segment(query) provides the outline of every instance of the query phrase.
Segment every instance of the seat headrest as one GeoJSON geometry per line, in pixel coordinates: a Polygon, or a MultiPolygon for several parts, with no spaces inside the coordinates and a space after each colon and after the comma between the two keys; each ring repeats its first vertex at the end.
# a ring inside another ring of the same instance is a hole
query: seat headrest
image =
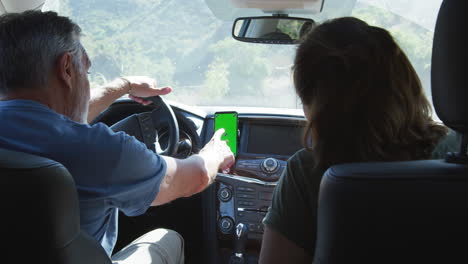
{"type": "Polygon", "coordinates": [[[0,168],[17,169],[36,169],[48,167],[59,164],[57,162],[46,158],[34,155],[21,152],[14,151],[0,148],[0,168]]]}
{"type": "Polygon", "coordinates": [[[74,239],[80,231],[79,205],[74,180],[66,168],[61,163],[42,157],[25,153],[8,150],[0,148],[0,198],[9,203],[3,203],[0,207],[3,212],[9,212],[0,222],[3,226],[9,226],[8,230],[0,232],[3,236],[4,232],[13,232],[20,237],[32,236],[29,241],[42,242],[47,238],[54,248],[64,248],[74,239]],[[32,222],[31,216],[35,216],[32,222]]]}
{"type": "Polygon", "coordinates": [[[422,160],[418,161],[365,163],[342,164],[333,166],[326,171],[321,181],[319,196],[316,246],[313,264],[367,263],[467,263],[466,244],[457,242],[468,236],[468,177],[468,166],[464,165],[448,163],[442,160],[422,160]]]}
{"type": "Polygon", "coordinates": [[[468,62],[468,38],[464,35],[468,26],[468,20],[466,16],[468,9],[468,1],[450,0],[445,0],[442,4],[439,13],[435,29],[432,59],[432,93],[434,105],[436,112],[445,125],[461,133],[468,133],[468,83],[466,79],[466,65],[468,62]]]}
{"type": "Polygon", "coordinates": [[[4,201],[0,206],[0,210],[4,212],[0,220],[1,229],[0,234],[3,239],[8,242],[2,252],[2,261],[6,263],[55,263],[72,264],[77,263],[98,264],[112,264],[103,247],[96,240],[80,230],[80,220],[78,198],[75,184],[71,175],[65,167],[60,163],[47,158],[20,152],[13,151],[0,148],[0,200],[4,201]]]}

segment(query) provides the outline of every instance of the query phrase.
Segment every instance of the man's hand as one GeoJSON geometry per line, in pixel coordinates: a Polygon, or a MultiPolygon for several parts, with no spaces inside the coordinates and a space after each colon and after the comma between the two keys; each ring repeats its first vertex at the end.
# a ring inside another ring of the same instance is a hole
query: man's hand
{"type": "Polygon", "coordinates": [[[158,88],[155,80],[151,78],[143,76],[130,76],[118,78],[100,87],[95,88],[91,90],[91,97],[88,115],[88,122],[90,122],[100,113],[108,107],[116,100],[126,94],[128,94],[130,98],[144,105],[150,104],[152,102],[142,99],[142,98],[161,95],[165,95],[171,92],[172,88],[168,87],[158,88]]]}
{"type": "Polygon", "coordinates": [[[200,156],[204,157],[205,160],[214,160],[218,159],[219,164],[218,168],[224,171],[228,172],[229,168],[233,165],[235,161],[234,156],[232,152],[225,141],[222,141],[221,138],[225,131],[224,129],[220,129],[215,132],[212,138],[199,153],[200,156]]]}
{"type": "Polygon", "coordinates": [[[130,98],[137,102],[142,103],[140,104],[146,105],[151,104],[151,101],[144,100],[142,98],[168,94],[172,91],[172,87],[166,87],[158,88],[156,80],[148,77],[142,76],[130,76],[120,78],[125,81],[126,88],[126,93],[128,93],[130,98]]]}
{"type": "Polygon", "coordinates": [[[226,142],[221,140],[221,136],[225,133],[225,129],[220,129],[215,132],[212,138],[205,146],[198,155],[203,159],[207,173],[204,175],[205,179],[202,180],[202,184],[199,191],[203,190],[211,184],[215,179],[219,170],[221,170],[225,172],[229,172],[230,167],[234,164],[235,160],[234,156],[226,142]]]}

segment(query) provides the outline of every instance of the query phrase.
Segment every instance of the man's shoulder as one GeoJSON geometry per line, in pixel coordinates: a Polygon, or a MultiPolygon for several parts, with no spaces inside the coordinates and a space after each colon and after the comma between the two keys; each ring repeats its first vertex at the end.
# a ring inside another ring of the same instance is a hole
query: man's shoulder
{"type": "Polygon", "coordinates": [[[91,139],[97,140],[101,140],[103,138],[111,138],[115,139],[124,140],[124,135],[126,134],[119,132],[114,132],[111,128],[106,125],[102,123],[98,123],[90,125],[89,124],[85,124],[77,123],[73,121],[69,120],[67,120],[72,128],[73,129],[90,135],[91,139]]]}
{"type": "Polygon", "coordinates": [[[130,148],[136,144],[134,138],[129,136],[123,132],[115,132],[106,125],[102,123],[98,123],[91,125],[77,123],[69,120],[66,122],[70,123],[66,126],[70,131],[65,132],[64,136],[69,139],[76,138],[78,144],[83,144],[87,147],[83,149],[85,152],[93,151],[100,153],[104,153],[107,155],[120,155],[120,152],[125,148],[130,148]]]}

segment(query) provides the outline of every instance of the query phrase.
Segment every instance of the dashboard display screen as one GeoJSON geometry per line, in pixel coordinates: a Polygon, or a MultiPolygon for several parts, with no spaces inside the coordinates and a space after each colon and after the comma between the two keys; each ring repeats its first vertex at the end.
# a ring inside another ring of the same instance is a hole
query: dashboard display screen
{"type": "Polygon", "coordinates": [[[249,125],[249,132],[247,148],[247,153],[280,155],[290,156],[302,148],[302,144],[303,128],[299,127],[289,126],[267,125],[249,125]]]}

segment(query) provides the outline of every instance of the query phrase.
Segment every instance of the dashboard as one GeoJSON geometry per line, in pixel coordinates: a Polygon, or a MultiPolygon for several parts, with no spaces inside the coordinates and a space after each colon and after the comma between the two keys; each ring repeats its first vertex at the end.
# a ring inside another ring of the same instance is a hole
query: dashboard
{"type": "MultiPolygon", "coordinates": [[[[239,115],[239,152],[230,174],[219,173],[211,192],[206,192],[204,205],[210,208],[204,218],[207,233],[217,235],[213,239],[215,246],[211,249],[220,252],[218,256],[211,255],[211,263],[228,263],[235,247],[235,239],[236,227],[241,223],[248,227],[247,242],[250,256],[254,259],[251,263],[256,263],[261,244],[264,228],[262,221],[266,214],[271,203],[274,189],[286,167],[287,161],[293,154],[302,148],[302,142],[305,119],[301,116],[264,113],[243,113],[238,111],[239,115]]],[[[214,120],[212,114],[207,116],[204,124],[205,136],[205,142],[213,135],[214,120]]]]}
{"type": "MultiPolygon", "coordinates": [[[[262,222],[271,204],[274,188],[286,168],[287,160],[302,147],[303,130],[306,123],[301,110],[293,110],[254,108],[192,107],[170,102],[179,123],[180,133],[179,150],[175,158],[185,158],[199,151],[211,138],[214,133],[214,113],[218,111],[236,111],[239,115],[239,127],[238,154],[229,174],[218,173],[215,183],[199,195],[174,202],[162,208],[151,208],[137,225],[133,225],[132,230],[119,230],[119,244],[124,245],[135,238],[134,233],[141,232],[136,229],[146,230],[160,226],[167,226],[180,232],[186,241],[188,252],[185,253],[195,259],[203,259],[203,263],[228,263],[236,248],[236,227],[240,224],[247,226],[246,247],[249,263],[257,263],[264,228],[262,222]],[[203,235],[203,244],[199,243],[199,237],[203,235]],[[205,252],[203,258],[199,256],[201,251],[205,252]],[[148,224],[148,216],[151,220],[148,224]]],[[[129,100],[119,100],[98,116],[94,122],[102,122],[110,126],[130,115],[151,111],[154,107],[141,105],[129,100]]],[[[161,144],[166,140],[165,131],[159,131],[161,144]]],[[[120,215],[119,226],[125,226],[125,216],[120,215]]],[[[136,223],[133,218],[127,222],[136,223]]]]}
{"type": "Polygon", "coordinates": [[[290,117],[254,116],[246,116],[240,119],[240,123],[241,131],[239,140],[240,144],[239,148],[240,150],[234,169],[234,174],[258,179],[266,181],[277,181],[285,167],[287,159],[301,148],[301,142],[303,127],[303,120],[299,119],[293,119],[290,117]]]}

